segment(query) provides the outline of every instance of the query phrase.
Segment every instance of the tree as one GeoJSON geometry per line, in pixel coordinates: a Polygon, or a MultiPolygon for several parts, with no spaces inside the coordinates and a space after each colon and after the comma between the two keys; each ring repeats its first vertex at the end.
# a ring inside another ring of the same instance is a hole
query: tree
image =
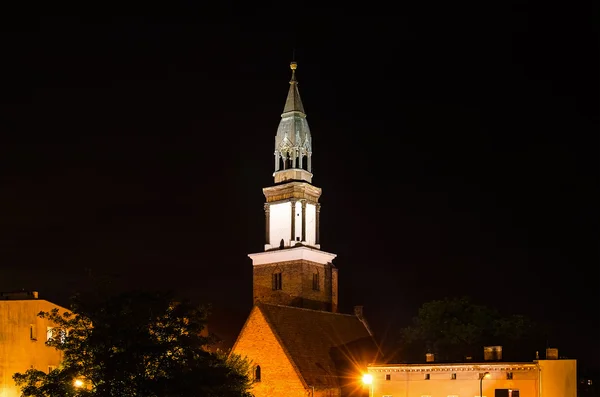
{"type": "Polygon", "coordinates": [[[47,318],[56,325],[47,345],[64,352],[61,366],[48,374],[33,369],[15,374],[13,378],[22,391],[22,396],[43,397],[176,397],[200,396],[213,397],[250,397],[249,363],[244,358],[212,353],[205,348],[212,343],[211,337],[201,333],[206,326],[207,309],[184,300],[178,302],[170,294],[158,293],[131,292],[112,296],[100,301],[75,299],[68,312],[60,313],[57,308],[50,312],[41,312],[38,316],[47,318]]]}
{"type": "Polygon", "coordinates": [[[400,339],[404,358],[413,361],[423,359],[426,353],[435,353],[436,360],[449,361],[458,361],[463,360],[467,357],[480,358],[484,345],[501,345],[521,349],[524,341],[530,341],[537,331],[536,325],[526,317],[519,315],[503,316],[496,310],[480,305],[473,304],[467,297],[450,299],[436,300],[423,304],[419,310],[411,325],[401,330],[400,339]]]}

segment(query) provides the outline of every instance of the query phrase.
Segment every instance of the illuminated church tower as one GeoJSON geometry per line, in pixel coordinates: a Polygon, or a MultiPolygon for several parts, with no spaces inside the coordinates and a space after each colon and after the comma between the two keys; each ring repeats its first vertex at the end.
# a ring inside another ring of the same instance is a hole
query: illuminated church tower
{"type": "Polygon", "coordinates": [[[312,184],[312,138],[299,92],[295,74],[297,64],[293,61],[290,65],[292,72],[289,90],[284,108],[275,138],[274,165],[274,185],[262,189],[266,199],[265,208],[265,252],[250,254],[253,264],[253,287],[254,303],[265,303],[337,312],[338,300],[337,270],[332,262],[336,255],[320,250],[319,220],[320,216],[320,205],[318,201],[322,190],[312,184]]]}

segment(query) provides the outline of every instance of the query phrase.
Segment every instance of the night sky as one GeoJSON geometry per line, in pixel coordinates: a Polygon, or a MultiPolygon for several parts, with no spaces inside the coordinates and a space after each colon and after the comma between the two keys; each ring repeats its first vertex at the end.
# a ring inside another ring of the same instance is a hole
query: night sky
{"type": "Polygon", "coordinates": [[[154,8],[102,10],[123,15],[116,17],[13,15],[3,23],[0,104],[0,290],[39,290],[42,297],[63,305],[75,289],[84,289],[91,277],[109,277],[118,289],[173,289],[192,298],[213,303],[214,325],[225,339],[234,340],[252,306],[252,266],[247,254],[263,250],[264,220],[262,188],[272,184],[274,138],[289,85],[289,63],[295,53],[299,86],[313,136],[313,184],[322,188],[321,249],[338,255],[341,309],[346,313],[359,304],[379,335],[389,337],[414,316],[422,302],[463,295],[509,314],[524,314],[554,327],[548,344],[587,367],[599,368],[598,147],[598,30],[591,10],[541,8],[526,2],[463,6],[452,3],[437,7],[425,2],[399,2],[394,8],[354,8],[346,2],[319,9],[290,2],[275,6],[220,3],[209,8],[197,2],[173,2],[154,8]]]}

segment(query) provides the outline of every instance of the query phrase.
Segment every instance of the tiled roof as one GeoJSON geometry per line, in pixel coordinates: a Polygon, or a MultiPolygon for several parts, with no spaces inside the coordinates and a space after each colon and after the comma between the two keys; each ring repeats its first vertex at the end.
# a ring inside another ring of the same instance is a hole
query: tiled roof
{"type": "Polygon", "coordinates": [[[318,389],[343,387],[349,383],[355,383],[360,376],[361,372],[366,370],[367,363],[375,361],[377,349],[375,342],[365,326],[356,316],[284,306],[270,305],[261,303],[257,305],[303,378],[307,385],[318,389]]]}

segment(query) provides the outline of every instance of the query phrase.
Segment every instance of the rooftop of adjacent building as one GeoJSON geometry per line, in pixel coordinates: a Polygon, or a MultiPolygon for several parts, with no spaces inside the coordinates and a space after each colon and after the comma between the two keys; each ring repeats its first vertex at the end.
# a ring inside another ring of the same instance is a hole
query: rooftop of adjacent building
{"type": "Polygon", "coordinates": [[[502,346],[485,346],[483,349],[483,361],[479,360],[473,361],[472,358],[468,357],[461,361],[447,361],[445,360],[441,361],[437,360],[435,354],[430,353],[426,354],[424,362],[420,362],[404,363],[400,362],[396,363],[371,363],[369,367],[378,368],[403,368],[448,367],[469,367],[473,368],[486,367],[527,366],[535,366],[536,363],[544,361],[571,360],[573,359],[565,357],[560,357],[557,348],[548,348],[546,349],[544,358],[541,358],[539,352],[535,352],[535,359],[531,360],[503,360],[502,353],[502,346]]]}
{"type": "Polygon", "coordinates": [[[501,361],[497,361],[491,362],[487,361],[469,362],[440,362],[418,363],[413,364],[409,363],[397,364],[369,364],[369,367],[376,370],[381,369],[400,369],[404,371],[413,371],[418,372],[430,368],[457,368],[469,370],[484,370],[488,368],[507,369],[522,368],[526,369],[535,367],[539,362],[556,361],[575,361],[572,359],[558,359],[554,360],[535,360],[527,362],[501,361]]]}
{"type": "Polygon", "coordinates": [[[30,300],[39,299],[39,295],[38,291],[30,291],[22,290],[20,291],[14,291],[0,292],[0,300],[30,300]]]}

